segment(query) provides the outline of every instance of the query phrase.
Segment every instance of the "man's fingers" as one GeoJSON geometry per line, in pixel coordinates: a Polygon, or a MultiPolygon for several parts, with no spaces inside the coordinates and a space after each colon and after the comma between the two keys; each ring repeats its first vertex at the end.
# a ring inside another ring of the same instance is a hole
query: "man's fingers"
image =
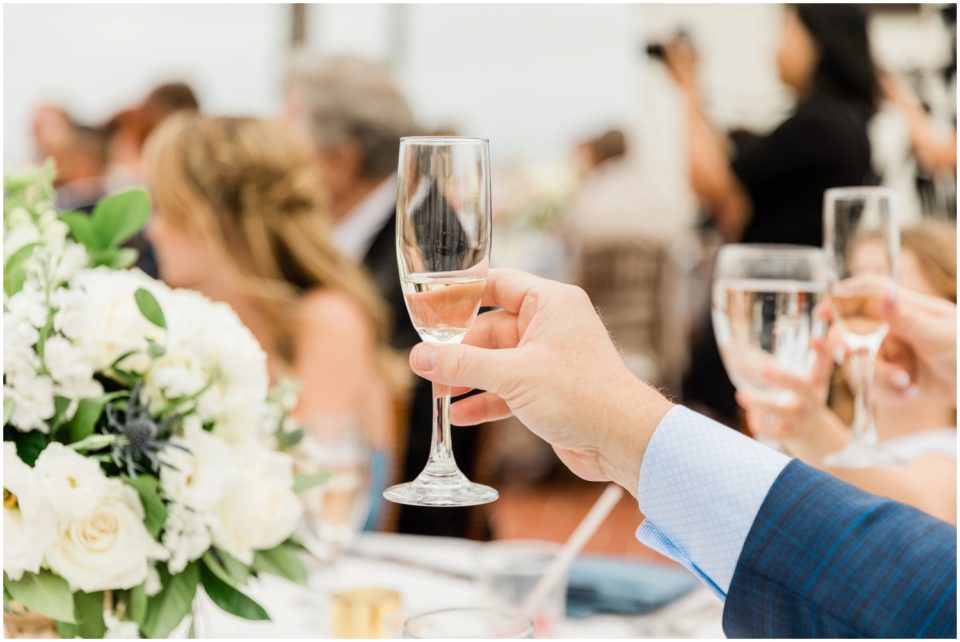
{"type": "Polygon", "coordinates": [[[515,314],[519,311],[525,298],[537,287],[547,287],[551,282],[536,276],[516,270],[506,269],[490,269],[482,301],[483,306],[497,306],[515,314]]]}
{"type": "Polygon", "coordinates": [[[455,425],[466,426],[474,425],[506,418],[513,414],[504,400],[493,393],[486,392],[457,401],[451,407],[451,423],[455,425]]]}
{"type": "Polygon", "coordinates": [[[463,343],[483,348],[515,348],[519,340],[519,334],[517,316],[513,313],[503,310],[495,310],[478,315],[473,325],[464,338],[463,343]]]}
{"type": "Polygon", "coordinates": [[[433,382],[450,386],[498,391],[504,386],[511,384],[510,377],[517,370],[511,363],[510,350],[494,350],[458,344],[422,343],[415,346],[410,354],[410,366],[416,374],[433,382]]]}

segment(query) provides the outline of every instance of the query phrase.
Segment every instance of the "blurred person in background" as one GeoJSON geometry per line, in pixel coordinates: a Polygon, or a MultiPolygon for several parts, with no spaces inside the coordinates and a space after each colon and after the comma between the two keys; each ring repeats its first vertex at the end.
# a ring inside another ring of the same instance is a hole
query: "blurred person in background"
{"type": "MultiPolygon", "coordinates": [[[[309,429],[322,430],[326,418],[355,417],[368,443],[381,453],[393,449],[393,387],[406,372],[387,343],[389,320],[380,297],[361,268],[338,250],[333,241],[324,182],[308,150],[297,142],[282,124],[250,118],[206,118],[191,113],[173,116],[152,135],[145,150],[145,167],[156,210],[147,233],[157,251],[162,278],[172,286],[190,288],[230,305],[266,351],[271,379],[293,376],[301,385],[301,394],[293,416],[309,429]]],[[[382,487],[371,490],[378,497],[382,487]]]]}
{"type": "Polygon", "coordinates": [[[624,157],[627,152],[627,141],[623,132],[617,129],[610,129],[601,134],[578,143],[575,149],[574,155],[576,164],[584,175],[588,174],[607,161],[624,157]]]}
{"type": "MultiPolygon", "coordinates": [[[[877,433],[885,448],[902,459],[904,463],[887,467],[860,469],[828,469],[831,473],[874,494],[884,495],[915,506],[939,518],[956,524],[956,390],[927,386],[916,371],[916,357],[897,339],[890,335],[881,348],[872,397],[877,433]]],[[[827,405],[829,376],[833,368],[831,352],[825,342],[818,345],[818,361],[809,377],[801,378],[776,370],[769,374],[771,382],[794,391],[796,401],[784,407],[766,403],[743,392],[737,392],[737,399],[746,411],[749,429],[756,435],[779,440],[790,454],[819,467],[823,457],[844,447],[851,438],[849,428],[827,405]]],[[[957,298],[957,256],[956,225],[946,222],[928,221],[902,231],[899,280],[901,304],[917,305],[912,292],[938,297],[955,305],[957,298]]],[[[865,241],[853,260],[869,270],[872,243],[865,241]]]]}
{"type": "MultiPolygon", "coordinates": [[[[822,202],[824,190],[835,186],[862,185],[873,181],[867,126],[879,95],[877,75],[870,51],[865,11],[857,5],[798,5],[785,7],[776,64],[782,81],[798,97],[795,113],[768,135],[755,139],[731,160],[724,141],[707,121],[696,79],[696,54],[685,39],[677,39],[663,47],[666,66],[680,87],[685,112],[689,168],[692,187],[704,203],[722,237],[728,241],[763,243],[789,243],[819,246],[822,242],[822,202]]],[[[707,406],[715,416],[731,424],[736,421],[737,410],[733,386],[725,372],[709,320],[693,351],[689,373],[683,385],[686,402],[707,406]]]]}
{"type": "Polygon", "coordinates": [[[96,204],[106,193],[103,178],[106,160],[106,142],[102,130],[71,122],[65,143],[52,150],[51,156],[56,164],[55,195],[56,208],[62,212],[75,211],[92,212],[96,204]]]}
{"type": "MultiPolygon", "coordinates": [[[[383,299],[387,302],[393,329],[389,344],[405,352],[421,340],[409,319],[399,279],[395,242],[397,184],[396,175],[400,137],[419,133],[411,108],[386,67],[351,55],[326,57],[302,51],[292,59],[288,72],[285,102],[285,118],[293,129],[310,141],[330,194],[330,211],[336,223],[334,242],[345,255],[364,266],[371,276],[383,299]]],[[[406,453],[397,474],[402,481],[415,478],[425,465],[431,436],[433,406],[430,382],[417,378],[407,416],[407,436],[401,451],[406,453]]],[[[463,536],[470,534],[472,510],[464,508],[431,509],[419,507],[399,506],[398,531],[426,535],[463,536]]],[[[462,431],[453,442],[458,465],[467,477],[474,478],[477,441],[476,431],[462,431]]]]}
{"type": "Polygon", "coordinates": [[[108,163],[106,180],[109,188],[114,189],[131,185],[140,185],[143,181],[141,159],[144,144],[149,136],[167,117],[182,111],[199,114],[200,104],[193,89],[186,83],[178,81],[161,84],[154,88],[136,106],[121,110],[108,120],[103,127],[107,137],[108,163]]]}
{"type": "Polygon", "coordinates": [[[922,103],[904,79],[896,73],[888,72],[881,75],[880,84],[884,97],[899,109],[905,117],[910,135],[911,146],[919,164],[927,172],[934,175],[955,175],[957,151],[955,127],[951,127],[949,131],[938,128],[924,108],[922,103]]]}

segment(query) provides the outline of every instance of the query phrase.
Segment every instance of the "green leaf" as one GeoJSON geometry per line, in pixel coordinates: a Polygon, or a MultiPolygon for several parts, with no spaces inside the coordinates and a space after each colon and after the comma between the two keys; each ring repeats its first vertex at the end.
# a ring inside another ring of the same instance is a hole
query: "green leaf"
{"type": "Polygon", "coordinates": [[[222,563],[224,569],[232,580],[235,585],[242,585],[246,583],[252,575],[249,567],[229,554],[217,548],[216,553],[217,557],[222,563]]]}
{"type": "Polygon", "coordinates": [[[307,571],[295,549],[285,544],[281,544],[273,549],[255,551],[253,567],[256,571],[273,574],[284,578],[296,583],[305,585],[307,581],[307,571]]]}
{"type": "Polygon", "coordinates": [[[19,434],[15,440],[17,453],[20,459],[32,467],[35,463],[40,454],[46,447],[48,442],[46,436],[42,433],[38,431],[29,431],[31,432],[19,434]]]}
{"type": "Polygon", "coordinates": [[[61,639],[71,639],[80,637],[79,629],[78,625],[58,621],[56,624],[58,634],[61,639]]]}
{"type": "Polygon", "coordinates": [[[66,581],[62,578],[48,571],[44,570],[38,574],[26,573],[16,582],[10,580],[8,576],[4,573],[4,585],[12,598],[26,607],[54,620],[69,623],[75,623],[73,601],[70,589],[66,581]]]}
{"type": "Polygon", "coordinates": [[[8,296],[12,296],[21,290],[26,278],[26,271],[24,265],[31,255],[34,249],[40,245],[39,241],[26,244],[17,250],[4,264],[4,290],[8,296]]]}
{"type": "Polygon", "coordinates": [[[119,246],[137,233],[146,224],[150,211],[150,202],[147,193],[141,189],[129,189],[108,195],[97,203],[91,218],[93,230],[102,248],[119,246]]]}
{"type": "Polygon", "coordinates": [[[86,248],[91,254],[95,251],[101,249],[101,247],[94,231],[90,215],[84,212],[69,212],[61,216],[61,220],[69,227],[72,237],[86,248]]]}
{"type": "Polygon", "coordinates": [[[97,397],[95,398],[85,398],[80,400],[77,410],[67,425],[67,443],[72,443],[81,441],[93,434],[95,426],[101,415],[107,399],[103,397],[97,397]]]}
{"type": "Polygon", "coordinates": [[[164,565],[157,566],[163,587],[157,595],[149,598],[141,630],[146,638],[166,638],[191,610],[193,601],[199,581],[199,564],[193,561],[181,573],[171,576],[164,565]]]}
{"type": "Polygon", "coordinates": [[[256,602],[220,577],[205,564],[201,567],[201,577],[204,590],[214,603],[227,612],[242,618],[250,620],[269,620],[269,614],[256,602]]]}
{"type": "Polygon", "coordinates": [[[158,302],[152,293],[144,288],[138,288],[135,293],[135,297],[136,303],[141,313],[148,321],[161,328],[166,328],[165,318],[162,310],[158,302]]]}
{"type": "Polygon", "coordinates": [[[276,432],[278,448],[282,450],[291,448],[299,443],[305,435],[305,431],[302,429],[296,429],[288,432],[280,431],[276,432]]]}
{"type": "Polygon", "coordinates": [[[125,269],[130,267],[136,263],[139,257],[139,252],[133,248],[120,248],[115,254],[110,266],[115,269],[125,269]]]}
{"type": "Polygon", "coordinates": [[[153,537],[157,537],[164,526],[167,516],[167,511],[158,494],[158,481],[155,477],[142,475],[137,477],[123,476],[123,481],[138,491],[145,513],[144,521],[147,529],[153,537]]]}
{"type": "Polygon", "coordinates": [[[144,585],[140,584],[129,591],[128,612],[129,618],[133,621],[142,626],[146,615],[147,605],[147,598],[144,585]]]}
{"type": "Polygon", "coordinates": [[[99,450],[107,447],[119,440],[121,437],[111,434],[92,434],[80,441],[69,444],[68,447],[78,452],[86,452],[99,450]]]}
{"type": "Polygon", "coordinates": [[[79,591],[74,594],[74,601],[75,615],[78,626],[78,636],[85,638],[102,638],[106,630],[103,614],[104,606],[104,592],[86,593],[79,591]]]}
{"type": "Polygon", "coordinates": [[[148,343],[148,355],[152,358],[156,358],[160,357],[164,355],[166,351],[165,347],[151,340],[148,343]]]}
{"type": "Polygon", "coordinates": [[[326,482],[333,475],[328,471],[316,473],[295,475],[293,489],[295,493],[301,493],[326,482]]]}
{"type": "Polygon", "coordinates": [[[4,398],[3,407],[3,425],[5,426],[9,423],[14,409],[15,403],[12,398],[4,398]]]}
{"type": "Polygon", "coordinates": [[[71,403],[70,399],[59,395],[55,395],[54,400],[54,415],[50,422],[49,438],[52,440],[59,430],[64,424],[66,420],[65,414],[71,403]]]}

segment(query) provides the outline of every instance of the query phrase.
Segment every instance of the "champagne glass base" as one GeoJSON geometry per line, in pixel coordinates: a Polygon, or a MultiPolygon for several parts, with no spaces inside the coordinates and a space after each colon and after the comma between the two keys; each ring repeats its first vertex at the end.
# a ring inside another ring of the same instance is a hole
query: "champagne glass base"
{"type": "Polygon", "coordinates": [[[499,495],[496,490],[488,486],[471,482],[459,471],[453,475],[438,476],[422,473],[415,481],[392,486],[383,493],[383,497],[389,501],[403,505],[434,507],[451,507],[480,505],[490,503],[497,500],[499,495]]]}
{"type": "Polygon", "coordinates": [[[901,463],[902,459],[880,445],[857,443],[853,442],[847,445],[844,449],[826,456],[821,463],[825,466],[836,468],[863,468],[901,463]]]}

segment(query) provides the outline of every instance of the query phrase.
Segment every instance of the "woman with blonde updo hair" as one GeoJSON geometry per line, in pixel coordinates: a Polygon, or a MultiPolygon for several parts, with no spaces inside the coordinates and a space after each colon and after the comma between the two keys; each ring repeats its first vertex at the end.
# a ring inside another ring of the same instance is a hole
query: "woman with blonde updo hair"
{"type": "Polygon", "coordinates": [[[301,383],[301,397],[293,415],[309,426],[311,418],[350,415],[358,419],[368,441],[381,451],[393,448],[393,387],[400,387],[400,370],[385,340],[388,335],[386,310],[362,269],[338,251],[332,242],[323,182],[309,156],[280,124],[252,118],[207,117],[184,113],[170,118],[149,139],[145,155],[147,174],[156,210],[147,233],[156,250],[161,276],[169,285],[194,289],[213,299],[230,304],[268,354],[268,367],[273,380],[290,375],[301,383]]]}

